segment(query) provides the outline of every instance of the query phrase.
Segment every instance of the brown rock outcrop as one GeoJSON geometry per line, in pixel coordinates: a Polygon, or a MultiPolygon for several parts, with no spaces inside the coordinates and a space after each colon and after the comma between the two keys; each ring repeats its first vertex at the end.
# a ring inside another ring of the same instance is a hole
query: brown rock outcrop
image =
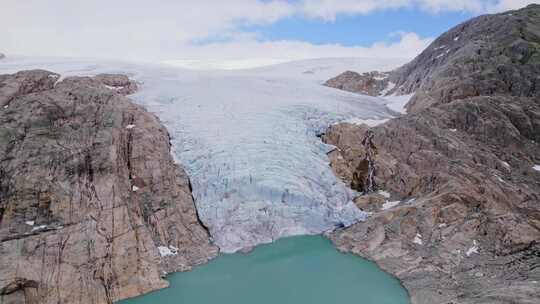
{"type": "Polygon", "coordinates": [[[198,220],[190,190],[189,180],[184,171],[175,164],[170,154],[169,135],[156,117],[106,86],[129,86],[127,78],[109,77],[71,77],[57,83],[59,75],[45,71],[35,70],[0,77],[0,303],[108,303],[168,286],[162,278],[164,272],[187,270],[216,256],[217,248],[210,243],[208,233],[198,220]]]}
{"type": "Polygon", "coordinates": [[[372,141],[376,149],[374,183],[383,191],[361,196],[355,200],[357,206],[374,214],[366,221],[328,235],[338,248],[373,260],[384,269],[399,278],[410,293],[413,304],[456,303],[540,303],[540,172],[534,167],[540,164],[540,104],[534,84],[538,76],[539,65],[534,52],[518,60],[502,58],[515,58],[516,43],[523,40],[528,46],[540,43],[540,36],[533,36],[540,21],[540,6],[533,5],[521,10],[476,18],[444,34],[416,59],[389,77],[403,76],[396,80],[401,90],[416,90],[416,96],[409,104],[410,114],[389,121],[376,127],[341,124],[331,126],[323,137],[324,141],[338,148],[329,154],[333,171],[354,188],[364,192],[366,173],[361,164],[366,160],[366,145],[362,143],[368,130],[374,134],[372,141]],[[466,92],[474,83],[474,94],[445,94],[449,92],[466,92]],[[442,45],[451,49],[443,56],[433,55],[432,51],[443,52],[442,45]],[[470,46],[479,44],[481,52],[470,52],[470,46]],[[501,83],[494,92],[490,83],[501,83]],[[423,63],[437,61],[437,68],[423,63]],[[448,46],[448,41],[457,42],[458,46],[448,46]],[[502,72],[492,74],[493,68],[502,72]],[[500,57],[492,57],[497,50],[500,57]]]}
{"type": "MultiPolygon", "coordinates": [[[[518,108],[514,98],[477,97],[393,120],[381,126],[370,129],[375,133],[373,141],[379,152],[375,159],[375,181],[381,190],[389,191],[394,196],[385,200],[376,194],[361,196],[354,201],[361,208],[375,213],[366,221],[333,233],[330,237],[341,250],[352,252],[376,261],[383,269],[396,275],[409,291],[414,303],[535,303],[540,300],[540,195],[540,172],[533,169],[533,165],[540,162],[539,133],[528,132],[530,128],[538,130],[540,126],[540,106],[529,99],[520,100],[518,108]],[[396,207],[385,208],[384,201],[401,201],[396,207]],[[533,121],[531,127],[525,120],[533,121]]],[[[346,124],[331,126],[324,138],[325,142],[338,146],[331,157],[331,163],[336,173],[354,186],[358,163],[365,158],[365,151],[360,139],[369,127],[346,124]]]]}
{"type": "Polygon", "coordinates": [[[94,79],[100,82],[108,87],[109,89],[116,90],[119,94],[126,95],[132,94],[136,92],[138,88],[137,84],[129,79],[126,75],[116,74],[99,74],[94,77],[94,79]]]}
{"type": "Polygon", "coordinates": [[[325,82],[325,86],[331,87],[351,92],[374,96],[380,96],[389,85],[389,73],[373,71],[360,74],[352,71],[347,71],[325,82]]]}

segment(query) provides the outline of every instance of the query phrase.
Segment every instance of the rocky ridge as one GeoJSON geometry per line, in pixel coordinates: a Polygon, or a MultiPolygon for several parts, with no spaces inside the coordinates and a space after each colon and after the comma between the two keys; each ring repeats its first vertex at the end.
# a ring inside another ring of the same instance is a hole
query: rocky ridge
{"type": "Polygon", "coordinates": [[[459,25],[437,38],[430,46],[411,62],[392,72],[389,77],[396,85],[397,94],[415,93],[408,106],[409,112],[416,112],[437,104],[449,103],[455,100],[478,96],[495,96],[500,95],[522,97],[540,97],[540,46],[539,42],[540,32],[540,5],[534,4],[524,9],[497,14],[481,16],[459,25]]]}
{"type": "Polygon", "coordinates": [[[341,124],[331,126],[323,137],[324,142],[338,147],[329,154],[333,171],[354,189],[365,194],[354,199],[357,206],[373,214],[368,220],[328,235],[340,250],[354,253],[373,260],[382,268],[398,277],[409,292],[413,303],[540,303],[540,143],[540,105],[538,96],[540,36],[540,5],[531,5],[524,9],[476,18],[445,33],[410,63],[390,73],[388,79],[396,84],[395,93],[416,93],[408,105],[409,114],[372,128],[365,125],[341,124]],[[368,184],[375,184],[378,191],[368,193],[368,184]]]}
{"type": "Polygon", "coordinates": [[[162,278],[166,272],[187,270],[216,256],[218,249],[211,244],[209,235],[198,219],[191,192],[189,180],[185,173],[172,159],[168,134],[157,118],[122,95],[134,92],[137,86],[123,75],[99,75],[95,77],[70,77],[60,81],[60,75],[42,70],[32,70],[9,75],[0,75],[0,207],[0,303],[108,303],[168,286],[162,278]]]}
{"type": "Polygon", "coordinates": [[[352,71],[347,71],[325,82],[324,85],[335,88],[351,92],[364,94],[371,96],[378,96],[387,94],[389,90],[392,86],[389,80],[389,72],[381,72],[375,71],[362,73],[362,74],[352,71]]]}

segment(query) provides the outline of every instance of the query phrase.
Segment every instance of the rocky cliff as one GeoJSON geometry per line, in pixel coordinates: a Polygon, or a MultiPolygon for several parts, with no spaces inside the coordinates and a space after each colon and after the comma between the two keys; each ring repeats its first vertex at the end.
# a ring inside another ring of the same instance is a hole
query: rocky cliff
{"type": "Polygon", "coordinates": [[[460,25],[444,34],[410,63],[390,73],[389,81],[396,83],[395,92],[416,94],[408,105],[409,114],[372,128],[364,125],[340,124],[332,126],[323,137],[324,141],[338,148],[329,154],[334,172],[361,194],[355,201],[358,207],[373,213],[369,220],[332,233],[330,237],[340,249],[372,259],[385,270],[397,276],[408,290],[413,303],[540,303],[540,101],[538,88],[540,78],[540,5],[533,5],[521,10],[479,17],[460,25]]]}
{"type": "Polygon", "coordinates": [[[71,77],[60,81],[60,75],[39,69],[0,77],[0,303],[107,303],[166,287],[168,283],[161,278],[166,272],[187,270],[214,257],[218,250],[210,243],[208,233],[198,220],[187,175],[174,163],[170,153],[169,135],[157,118],[123,96],[134,91],[137,86],[122,75],[100,75],[96,77],[71,77]]]}

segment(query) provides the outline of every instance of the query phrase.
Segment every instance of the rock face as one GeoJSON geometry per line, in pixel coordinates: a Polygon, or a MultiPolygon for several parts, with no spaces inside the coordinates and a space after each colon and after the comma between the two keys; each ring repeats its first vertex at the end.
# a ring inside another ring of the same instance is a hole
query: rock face
{"type": "Polygon", "coordinates": [[[70,77],[58,82],[59,75],[47,71],[35,70],[0,77],[0,303],[108,303],[168,286],[162,278],[163,272],[187,270],[216,256],[217,248],[211,245],[207,231],[198,220],[187,175],[174,163],[170,153],[169,136],[156,117],[122,96],[134,88],[124,76],[70,77]],[[115,90],[121,86],[130,90],[115,90]]]}
{"type": "Polygon", "coordinates": [[[324,85],[335,88],[351,92],[374,96],[384,95],[389,85],[388,73],[374,71],[361,74],[351,71],[347,71],[325,82],[324,85]]]}
{"type": "Polygon", "coordinates": [[[327,81],[325,85],[344,90],[374,96],[393,94],[404,95],[415,93],[407,107],[408,112],[416,112],[438,103],[447,103],[454,100],[477,96],[508,94],[513,96],[540,97],[540,45],[538,41],[540,36],[539,11],[538,5],[533,4],[524,9],[500,14],[480,16],[457,26],[439,37],[425,50],[411,62],[391,72],[372,72],[360,74],[349,71],[327,81]]]}
{"type": "Polygon", "coordinates": [[[408,107],[408,112],[417,112],[432,105],[469,97],[491,95],[505,95],[540,98],[540,5],[531,5],[524,9],[498,14],[481,16],[459,25],[439,37],[424,51],[410,63],[392,72],[389,79],[396,84],[397,92],[402,94],[415,93],[408,107]]]}
{"type": "Polygon", "coordinates": [[[537,87],[540,64],[537,60],[536,46],[540,45],[540,6],[532,5],[522,10],[476,18],[445,33],[414,61],[391,74],[402,93],[417,92],[407,107],[411,113],[373,128],[364,125],[340,124],[332,126],[323,137],[324,141],[338,148],[329,154],[334,172],[359,192],[366,192],[367,181],[373,182],[379,191],[368,193],[355,199],[357,206],[374,214],[366,221],[328,235],[340,249],[372,259],[385,270],[397,276],[408,290],[413,303],[540,303],[540,171],[534,168],[540,163],[540,104],[537,87]],[[373,156],[374,175],[371,179],[366,169],[370,152],[373,156]],[[366,134],[373,133],[371,151],[367,151],[366,134]],[[437,58],[432,52],[445,54],[437,58]]]}
{"type": "Polygon", "coordinates": [[[136,83],[130,80],[126,75],[114,74],[99,74],[94,77],[94,79],[100,82],[106,86],[110,89],[115,90],[119,93],[123,95],[127,95],[132,94],[136,92],[138,88],[136,83]]]}

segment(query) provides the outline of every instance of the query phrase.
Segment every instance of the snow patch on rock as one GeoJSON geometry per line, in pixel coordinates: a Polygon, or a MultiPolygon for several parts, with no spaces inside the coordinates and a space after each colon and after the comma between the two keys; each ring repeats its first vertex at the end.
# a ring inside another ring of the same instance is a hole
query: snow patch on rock
{"type": "Polygon", "coordinates": [[[469,257],[470,256],[473,254],[478,254],[479,246],[478,247],[478,242],[475,240],[473,240],[473,245],[467,250],[465,254],[469,257]]]}
{"type": "Polygon", "coordinates": [[[404,114],[408,113],[405,107],[406,105],[410,100],[413,96],[415,94],[402,95],[398,95],[394,94],[388,96],[384,96],[383,98],[386,102],[386,106],[392,110],[399,113],[404,114]]]}
{"type": "Polygon", "coordinates": [[[124,86],[117,86],[103,85],[107,88],[111,90],[120,90],[124,88],[124,86]]]}
{"type": "Polygon", "coordinates": [[[444,51],[444,52],[440,54],[435,57],[437,59],[442,57],[448,54],[449,54],[450,50],[448,50],[444,51]]]}
{"type": "Polygon", "coordinates": [[[389,197],[390,199],[391,195],[389,192],[383,190],[379,190],[377,193],[384,197],[388,199],[389,197]]]}
{"type": "Polygon", "coordinates": [[[393,89],[395,88],[396,84],[392,82],[389,81],[387,87],[383,90],[381,91],[379,95],[382,96],[384,96],[393,89]]]}
{"type": "Polygon", "coordinates": [[[416,235],[413,240],[413,243],[420,245],[423,245],[422,237],[421,234],[416,234],[416,235]]]}
{"type": "Polygon", "coordinates": [[[364,124],[370,126],[368,127],[373,127],[379,125],[388,121],[390,119],[367,119],[355,118],[352,118],[342,121],[344,123],[348,123],[357,125],[361,125],[364,124]]]}
{"type": "Polygon", "coordinates": [[[171,245],[167,246],[158,246],[157,248],[159,252],[160,256],[164,257],[169,256],[174,256],[178,254],[178,251],[179,249],[171,245]]]}
{"type": "Polygon", "coordinates": [[[32,228],[32,231],[42,230],[48,227],[46,226],[48,225],[42,225],[32,228]]]}
{"type": "Polygon", "coordinates": [[[400,201],[387,201],[384,203],[383,204],[381,208],[383,210],[387,210],[396,206],[400,204],[402,202],[400,201]]]}

